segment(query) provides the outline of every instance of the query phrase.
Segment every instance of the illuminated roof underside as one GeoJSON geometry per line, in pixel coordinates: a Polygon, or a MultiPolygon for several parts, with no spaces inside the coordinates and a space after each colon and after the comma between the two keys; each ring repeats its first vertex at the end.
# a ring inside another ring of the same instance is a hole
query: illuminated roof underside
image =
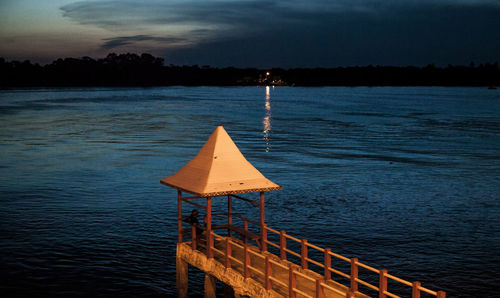
{"type": "Polygon", "coordinates": [[[235,193],[259,192],[263,191],[281,190],[282,187],[265,178],[253,165],[249,163],[239,150],[225,130],[222,126],[218,126],[196,156],[175,174],[161,180],[162,184],[203,197],[214,196],[220,196],[235,193]]]}

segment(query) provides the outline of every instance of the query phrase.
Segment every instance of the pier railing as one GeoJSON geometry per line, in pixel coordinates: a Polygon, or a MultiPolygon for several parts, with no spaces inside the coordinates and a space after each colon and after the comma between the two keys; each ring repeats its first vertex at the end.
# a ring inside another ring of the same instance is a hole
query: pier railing
{"type": "Polygon", "coordinates": [[[289,235],[284,231],[278,231],[265,226],[266,230],[279,235],[280,240],[279,244],[274,243],[266,239],[264,240],[267,244],[279,249],[281,259],[286,261],[287,253],[295,256],[301,260],[301,265],[302,269],[308,269],[310,263],[315,265],[323,269],[323,279],[327,281],[332,279],[332,273],[350,280],[350,289],[353,293],[357,292],[360,284],[378,292],[380,297],[400,297],[388,291],[388,279],[392,280],[406,286],[411,287],[412,293],[412,298],[419,298],[422,291],[438,298],[445,298],[445,291],[433,291],[427,288],[421,286],[421,282],[410,282],[390,274],[384,269],[377,269],[363,263],[359,262],[358,258],[349,258],[333,252],[328,248],[324,248],[311,244],[305,239],[299,239],[289,235]],[[359,278],[359,268],[367,270],[378,275],[379,282],[378,286],[373,285],[359,278]],[[332,267],[331,262],[332,257],[350,264],[350,274],[345,273],[332,267]],[[309,248],[313,249],[320,252],[324,255],[322,263],[309,258],[309,248]],[[287,248],[287,238],[300,244],[301,249],[300,253],[295,252],[287,248]]]}
{"type": "Polygon", "coordinates": [[[193,200],[202,198],[197,196],[191,197],[182,197],[179,190],[178,195],[178,242],[182,242],[184,234],[191,234],[192,242],[192,249],[196,250],[200,239],[204,241],[208,258],[213,258],[215,252],[224,256],[225,267],[231,267],[231,262],[236,262],[243,266],[243,274],[246,278],[250,276],[250,270],[264,277],[264,286],[267,290],[272,288],[271,281],[282,286],[289,288],[289,296],[294,297],[296,293],[305,294],[295,287],[295,277],[300,276],[316,284],[316,297],[322,297],[324,290],[340,291],[326,283],[332,280],[332,276],[341,278],[344,282],[339,284],[347,285],[349,298],[358,291],[360,285],[378,293],[379,298],[394,297],[400,297],[388,290],[388,281],[395,282],[403,288],[408,286],[412,293],[411,298],[420,298],[421,294],[427,294],[440,298],[445,298],[445,291],[433,291],[422,286],[420,282],[410,282],[390,274],[384,269],[377,269],[366,264],[360,262],[358,258],[349,258],[333,252],[328,248],[323,248],[310,243],[305,239],[296,238],[283,231],[279,231],[266,226],[264,222],[264,197],[262,191],[260,195],[260,202],[251,200],[234,194],[228,196],[228,213],[211,213],[211,200],[208,196],[206,207],[193,202],[193,200]],[[200,227],[204,232],[204,238],[196,234],[196,228],[182,229],[182,212],[181,205],[182,201],[199,208],[206,210],[208,226],[200,227]],[[232,198],[239,199],[256,206],[260,206],[260,221],[255,221],[232,211],[232,198]],[[277,266],[289,271],[289,280],[287,285],[273,275],[271,265],[277,266]],[[315,279],[304,273],[309,269],[309,265],[314,265],[321,268],[321,279],[315,279]],[[265,262],[264,271],[258,269],[250,263],[250,254],[254,255],[265,262]],[[243,262],[235,258],[231,254],[231,245],[241,248],[244,252],[243,262]],[[222,225],[211,225],[211,216],[227,216],[227,223],[222,225]],[[346,268],[350,267],[350,272],[346,273],[341,270],[343,266],[332,266],[332,257],[344,263],[346,268]],[[226,241],[224,252],[216,248],[213,237],[226,241]],[[360,278],[360,269],[365,277],[367,273],[371,274],[370,280],[379,280],[377,285],[360,278]],[[248,240],[254,240],[260,248],[260,252],[249,249],[248,240]],[[269,258],[268,247],[276,250],[280,254],[278,259],[269,258]],[[300,259],[300,266],[289,262],[284,262],[289,255],[300,259]],[[243,240],[243,245],[231,239],[233,232],[240,234],[243,240]],[[279,239],[279,244],[268,240],[268,232],[275,234],[279,239]],[[222,229],[227,230],[227,238],[215,233],[213,229],[222,229]],[[287,245],[287,240],[297,243],[300,248],[297,252],[292,249],[293,245],[287,245]],[[249,230],[249,223],[259,227],[259,233],[254,233],[249,230]],[[233,218],[243,221],[243,228],[233,224],[233,218]],[[317,259],[319,255],[321,260],[313,259],[313,255],[317,259]],[[289,267],[283,265],[290,263],[289,267]]]}
{"type": "MultiPolygon", "coordinates": [[[[242,273],[245,278],[249,278],[252,271],[263,278],[263,285],[266,290],[272,290],[272,283],[288,289],[290,297],[296,297],[297,293],[305,297],[324,297],[325,290],[352,297],[359,291],[359,284],[377,292],[380,298],[391,297],[398,298],[401,297],[388,291],[388,279],[411,288],[412,298],[419,298],[422,292],[440,298],[445,298],[445,291],[434,291],[421,286],[421,282],[410,282],[390,274],[384,269],[377,269],[360,262],[358,258],[349,258],[333,252],[328,248],[324,248],[311,244],[305,239],[300,239],[292,236],[283,231],[279,231],[265,226],[265,230],[279,235],[279,243],[274,243],[266,238],[261,240],[260,251],[251,250],[244,232],[248,233],[248,219],[238,215],[246,223],[243,231],[238,231],[245,239],[243,243],[236,242],[230,237],[225,237],[211,231],[210,239],[206,239],[208,244],[207,250],[213,258],[214,251],[224,259],[224,267],[231,268],[233,261],[243,267],[242,273]],[[300,258],[300,266],[289,262],[288,266],[271,258],[267,252],[267,244],[279,250],[279,259],[283,261],[290,255],[300,258]],[[311,296],[296,287],[296,279],[297,275],[315,284],[315,296],[311,296]],[[349,285],[347,294],[326,283],[332,279],[332,274],[345,278],[349,285]],[[377,286],[359,278],[359,269],[367,270],[371,273],[377,274],[379,282],[377,286]],[[272,266],[276,266],[289,271],[289,279],[287,284],[273,276],[272,266]],[[320,279],[316,279],[304,273],[309,268],[309,264],[313,264],[323,269],[320,279]],[[331,265],[332,257],[347,263],[350,267],[350,273],[345,273],[331,265]],[[250,262],[250,254],[260,259],[264,264],[263,271],[259,269],[250,262]],[[244,252],[243,261],[232,256],[232,246],[237,247],[244,252]],[[310,248],[323,254],[322,262],[310,258],[310,248]],[[287,239],[300,244],[300,252],[294,251],[287,246],[287,239]],[[223,250],[216,248],[214,238],[225,242],[223,250]]],[[[192,249],[197,249],[199,235],[196,235],[196,228],[193,226],[190,232],[192,240],[192,249]]],[[[216,227],[226,229],[228,225],[216,226],[216,227]]],[[[267,236],[267,232],[262,234],[267,236]]]]}

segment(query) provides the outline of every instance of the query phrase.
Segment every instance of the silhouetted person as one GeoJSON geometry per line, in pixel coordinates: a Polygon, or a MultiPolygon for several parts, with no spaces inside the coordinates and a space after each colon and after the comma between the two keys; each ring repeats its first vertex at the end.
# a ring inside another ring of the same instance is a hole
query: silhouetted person
{"type": "Polygon", "coordinates": [[[196,228],[196,233],[198,240],[201,235],[203,231],[198,219],[199,214],[197,210],[195,209],[193,209],[190,215],[185,217],[183,217],[183,221],[190,224],[196,228]]]}

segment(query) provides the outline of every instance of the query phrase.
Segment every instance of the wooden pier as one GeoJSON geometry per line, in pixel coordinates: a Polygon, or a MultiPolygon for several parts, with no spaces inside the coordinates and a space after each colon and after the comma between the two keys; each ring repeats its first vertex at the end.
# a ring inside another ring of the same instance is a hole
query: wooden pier
{"type": "Polygon", "coordinates": [[[349,297],[399,297],[388,288],[389,281],[396,283],[401,287],[408,287],[411,298],[419,298],[424,295],[431,297],[445,298],[445,292],[431,290],[421,286],[420,282],[410,282],[390,274],[384,269],[377,269],[361,262],[356,258],[349,258],[290,235],[286,232],[273,229],[265,225],[265,192],[282,188],[266,178],[244,158],[223,128],[219,126],[214,132],[195,158],[175,174],[162,180],[161,183],[177,189],[178,223],[178,238],[176,258],[177,272],[177,288],[179,297],[188,297],[188,265],[194,266],[205,273],[205,297],[216,297],[216,280],[224,282],[224,297],[349,297]],[[233,211],[233,199],[241,200],[259,208],[259,221],[255,221],[233,211]],[[193,211],[191,216],[183,216],[183,202],[205,211],[203,226],[196,220],[198,213],[193,211]],[[212,199],[222,200],[227,197],[227,212],[212,213],[212,199]],[[377,280],[376,285],[360,278],[360,270],[364,275],[372,274],[371,280],[377,280]],[[240,196],[243,193],[259,193],[258,200],[240,196]],[[299,250],[293,251],[291,243],[295,242],[299,250]],[[183,197],[183,191],[193,195],[188,197],[183,197]],[[223,217],[223,220],[213,220],[214,217],[223,217]],[[331,265],[343,262],[345,266],[331,265]],[[341,269],[346,267],[350,268],[349,272],[341,269]],[[235,224],[238,220],[243,226],[235,224]]]}

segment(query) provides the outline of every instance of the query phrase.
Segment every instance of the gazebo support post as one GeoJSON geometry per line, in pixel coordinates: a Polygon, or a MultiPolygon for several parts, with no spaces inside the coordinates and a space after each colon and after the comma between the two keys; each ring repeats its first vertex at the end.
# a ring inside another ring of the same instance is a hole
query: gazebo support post
{"type": "Polygon", "coordinates": [[[206,228],[206,232],[207,252],[207,257],[209,258],[213,258],[213,253],[212,249],[213,243],[212,231],[211,218],[211,197],[207,197],[206,212],[207,219],[206,228]]]}
{"type": "Polygon", "coordinates": [[[264,192],[260,192],[260,227],[261,239],[261,243],[262,251],[267,251],[267,232],[265,228],[265,197],[264,192]]]}
{"type": "Polygon", "coordinates": [[[232,196],[230,195],[228,195],[228,237],[232,237],[232,232],[231,228],[232,222],[232,196]]]}
{"type": "Polygon", "coordinates": [[[179,189],[178,192],[177,199],[178,207],[178,243],[182,243],[183,242],[182,227],[182,193],[179,189]]]}

